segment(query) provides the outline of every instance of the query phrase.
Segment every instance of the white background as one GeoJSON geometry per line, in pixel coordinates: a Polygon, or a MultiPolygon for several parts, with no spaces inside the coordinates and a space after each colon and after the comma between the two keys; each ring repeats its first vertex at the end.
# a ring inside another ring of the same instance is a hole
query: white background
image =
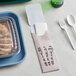
{"type": "Polygon", "coordinates": [[[15,66],[9,67],[0,68],[0,76],[76,76],[76,50],[72,50],[71,46],[66,36],[65,35],[65,34],[61,29],[57,23],[59,19],[63,19],[64,20],[68,14],[73,14],[75,17],[76,19],[76,0],[64,0],[64,5],[60,8],[53,8],[50,3],[50,0],[32,0],[32,1],[19,4],[5,5],[0,6],[0,12],[10,11],[14,12],[18,14],[20,18],[22,29],[25,41],[26,42],[27,54],[26,58],[24,62],[20,64],[15,66]],[[59,63],[60,66],[60,70],[58,71],[46,73],[42,74],[42,73],[39,63],[35,48],[33,42],[30,32],[30,28],[27,22],[26,14],[25,10],[25,6],[29,4],[31,4],[32,3],[40,3],[42,7],[45,18],[48,25],[49,33],[51,41],[52,46],[53,46],[56,53],[57,59],[59,63]]]}

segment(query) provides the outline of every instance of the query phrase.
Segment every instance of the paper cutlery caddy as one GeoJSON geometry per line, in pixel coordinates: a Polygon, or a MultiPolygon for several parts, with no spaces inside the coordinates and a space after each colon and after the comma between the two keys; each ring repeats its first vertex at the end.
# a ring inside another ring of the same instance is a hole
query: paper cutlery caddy
{"type": "Polygon", "coordinates": [[[50,38],[48,33],[47,24],[45,23],[37,23],[37,25],[36,23],[34,27],[35,29],[35,33],[31,33],[33,39],[36,49],[38,56],[39,60],[42,70],[42,72],[47,72],[59,70],[59,68],[58,64],[54,50],[52,46],[51,45],[50,38]]]}
{"type": "Polygon", "coordinates": [[[56,58],[53,47],[52,48],[50,40],[47,30],[44,35],[40,36],[37,35],[32,33],[32,35],[35,45],[36,49],[39,59],[42,70],[42,72],[47,72],[59,70],[59,66],[58,66],[56,58]]]}

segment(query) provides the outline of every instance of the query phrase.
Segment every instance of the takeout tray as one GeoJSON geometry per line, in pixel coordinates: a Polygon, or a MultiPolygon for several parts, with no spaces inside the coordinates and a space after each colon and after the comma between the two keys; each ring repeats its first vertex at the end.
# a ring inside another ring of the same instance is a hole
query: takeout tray
{"type": "Polygon", "coordinates": [[[22,34],[20,22],[19,18],[15,13],[9,12],[5,12],[3,13],[4,12],[0,13],[0,17],[10,17],[14,19],[15,21],[18,32],[19,37],[20,41],[20,49],[21,47],[20,53],[11,57],[7,58],[1,58],[0,61],[0,67],[8,66],[18,64],[22,62],[22,60],[23,62],[26,56],[26,48],[24,42],[23,35],[22,34]]]}
{"type": "Polygon", "coordinates": [[[31,0],[0,0],[0,5],[4,4],[8,4],[19,3],[30,1],[31,0]]]}

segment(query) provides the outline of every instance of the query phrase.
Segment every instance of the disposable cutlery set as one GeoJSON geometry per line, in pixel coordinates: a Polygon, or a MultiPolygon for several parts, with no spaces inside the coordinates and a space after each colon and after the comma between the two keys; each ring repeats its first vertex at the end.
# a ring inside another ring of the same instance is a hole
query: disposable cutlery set
{"type": "Polygon", "coordinates": [[[55,54],[53,47],[51,45],[50,38],[48,32],[47,23],[45,21],[43,14],[42,9],[40,4],[30,4],[32,5],[27,5],[26,8],[26,12],[28,20],[31,30],[31,34],[34,41],[35,45],[39,60],[41,66],[42,72],[46,72],[59,70],[59,68],[55,54]]]}
{"type": "MultiPolygon", "coordinates": [[[[74,50],[76,50],[76,45],[75,45],[69,32],[68,26],[66,25],[65,21],[61,20],[59,20],[59,24],[62,30],[64,30],[66,33],[70,42],[73,49],[74,50]]],[[[76,35],[76,30],[75,19],[73,15],[68,15],[67,18],[67,22],[70,27],[73,28],[73,29],[76,35]]]]}

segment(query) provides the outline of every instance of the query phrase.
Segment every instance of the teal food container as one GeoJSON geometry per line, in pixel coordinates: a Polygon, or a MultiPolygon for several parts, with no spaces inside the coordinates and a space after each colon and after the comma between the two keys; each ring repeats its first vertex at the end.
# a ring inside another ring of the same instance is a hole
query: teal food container
{"type": "Polygon", "coordinates": [[[32,0],[0,0],[0,5],[4,4],[8,4],[19,3],[30,1],[32,0]]]}

